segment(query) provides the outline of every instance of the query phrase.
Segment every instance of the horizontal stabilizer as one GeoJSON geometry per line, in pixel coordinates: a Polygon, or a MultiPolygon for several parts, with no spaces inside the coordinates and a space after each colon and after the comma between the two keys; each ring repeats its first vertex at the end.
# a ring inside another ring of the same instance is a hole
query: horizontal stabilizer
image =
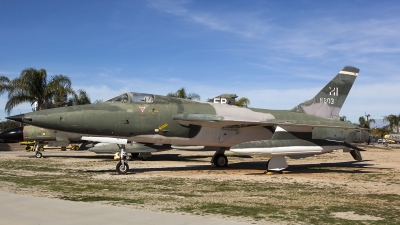
{"type": "Polygon", "coordinates": [[[357,150],[351,150],[350,153],[354,159],[358,161],[362,161],[362,157],[359,151],[357,150]]]}
{"type": "Polygon", "coordinates": [[[349,148],[359,151],[367,151],[365,150],[360,148],[354,145],[350,144],[346,142],[344,142],[343,145],[349,148]]]}

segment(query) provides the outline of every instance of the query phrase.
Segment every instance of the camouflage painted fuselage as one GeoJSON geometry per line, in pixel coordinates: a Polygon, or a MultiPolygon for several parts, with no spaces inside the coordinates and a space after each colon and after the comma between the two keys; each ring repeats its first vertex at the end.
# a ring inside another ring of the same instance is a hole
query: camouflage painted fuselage
{"type": "Polygon", "coordinates": [[[202,102],[156,95],[139,94],[152,99],[145,102],[134,101],[136,93],[125,93],[129,98],[124,101],[111,101],[95,104],[52,109],[24,114],[24,122],[46,128],[89,136],[123,137],[131,141],[158,144],[193,145],[198,145],[228,147],[241,143],[258,140],[270,140],[277,124],[305,125],[318,127],[319,131],[312,134],[315,138],[322,139],[327,138],[335,140],[345,140],[349,130],[357,129],[353,124],[285,110],[275,110],[244,108],[231,105],[202,102]],[[185,124],[185,119],[190,120],[190,124],[185,124]],[[341,127],[336,129],[331,127],[341,127]]]}
{"type": "Polygon", "coordinates": [[[24,126],[22,127],[18,127],[14,128],[4,131],[0,134],[0,138],[3,139],[19,142],[26,141],[37,141],[35,140],[42,141],[80,141],[82,136],[82,135],[74,133],[61,132],[49,129],[33,126],[24,126]]]}

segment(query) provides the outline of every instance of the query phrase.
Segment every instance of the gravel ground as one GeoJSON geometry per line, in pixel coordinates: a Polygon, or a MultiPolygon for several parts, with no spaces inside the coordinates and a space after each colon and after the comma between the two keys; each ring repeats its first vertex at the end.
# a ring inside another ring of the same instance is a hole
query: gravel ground
{"type": "Polygon", "coordinates": [[[283,224],[357,223],[378,224],[395,224],[400,222],[393,214],[400,209],[400,146],[394,146],[390,149],[383,147],[371,147],[363,147],[368,150],[362,153],[363,161],[355,162],[349,153],[338,151],[331,153],[297,160],[287,159],[289,166],[283,174],[266,175],[265,164],[268,158],[260,156],[252,157],[227,152],[229,163],[228,168],[215,168],[210,166],[212,152],[195,152],[174,150],[156,153],[148,161],[135,160],[129,163],[130,169],[128,175],[118,175],[115,171],[116,163],[111,155],[98,155],[85,151],[45,151],[41,159],[34,158],[31,152],[0,152],[0,190],[19,194],[116,205],[124,207],[157,211],[177,212],[221,218],[227,218],[259,224],[263,224],[267,221],[283,224]]]}

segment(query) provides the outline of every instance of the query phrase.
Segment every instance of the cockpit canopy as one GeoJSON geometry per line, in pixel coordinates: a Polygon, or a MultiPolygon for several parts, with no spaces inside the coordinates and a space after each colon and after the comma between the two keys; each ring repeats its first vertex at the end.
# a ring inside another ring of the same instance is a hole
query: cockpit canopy
{"type": "Polygon", "coordinates": [[[154,101],[154,95],[152,94],[141,93],[131,92],[127,92],[110,99],[104,102],[115,103],[127,103],[131,102],[144,103],[153,103],[154,101]]]}

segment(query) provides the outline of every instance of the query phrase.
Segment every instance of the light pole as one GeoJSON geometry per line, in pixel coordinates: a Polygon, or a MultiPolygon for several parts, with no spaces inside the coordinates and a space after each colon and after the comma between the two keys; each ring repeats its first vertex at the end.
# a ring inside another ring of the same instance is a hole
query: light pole
{"type": "Polygon", "coordinates": [[[366,113],[365,111],[365,115],[367,119],[367,123],[369,121],[369,117],[372,116],[370,114],[366,114],[366,113]]]}
{"type": "Polygon", "coordinates": [[[369,118],[371,115],[370,114],[366,114],[366,111],[365,114],[366,119],[367,117],[366,124],[368,124],[368,128],[370,128],[369,118]]]}

